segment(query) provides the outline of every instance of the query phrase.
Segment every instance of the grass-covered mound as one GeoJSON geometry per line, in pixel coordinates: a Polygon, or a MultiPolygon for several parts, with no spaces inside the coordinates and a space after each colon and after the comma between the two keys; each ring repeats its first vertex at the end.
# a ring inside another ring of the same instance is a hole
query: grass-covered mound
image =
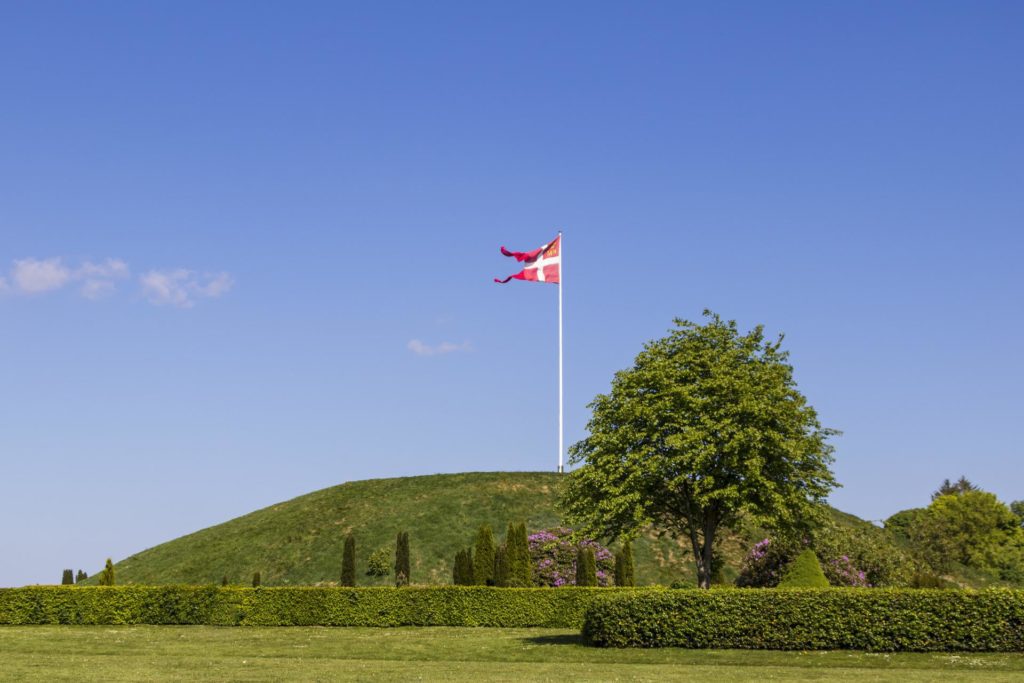
{"type": "MultiPolygon", "coordinates": [[[[260,572],[263,586],[308,585],[332,585],[339,582],[345,537],[351,532],[356,538],[356,585],[391,585],[393,577],[366,577],[368,557],[376,550],[384,547],[388,565],[393,565],[395,537],[401,531],[409,532],[411,580],[414,584],[447,584],[452,582],[452,566],[456,552],[472,543],[480,524],[489,523],[501,543],[508,522],[525,522],[530,532],[560,525],[562,517],[556,505],[561,475],[553,473],[483,472],[355,481],[310,493],[150,548],[115,564],[116,584],[220,584],[225,576],[232,585],[249,585],[255,572],[260,572]]],[[[695,581],[687,543],[651,533],[638,537],[633,546],[636,585],[687,583],[695,581]]],[[[720,547],[723,562],[722,577],[729,584],[736,577],[752,544],[763,537],[763,532],[753,530],[739,534],[724,533],[720,547]]],[[[887,533],[850,515],[832,509],[833,520],[841,528],[873,537],[881,555],[886,556],[887,533]]],[[[96,584],[97,567],[86,584],[96,584]]]]}

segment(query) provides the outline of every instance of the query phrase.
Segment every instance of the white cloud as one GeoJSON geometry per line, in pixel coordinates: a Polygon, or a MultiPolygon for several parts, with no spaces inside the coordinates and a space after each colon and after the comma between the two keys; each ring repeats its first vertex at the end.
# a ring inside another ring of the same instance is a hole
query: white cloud
{"type": "Polygon", "coordinates": [[[60,257],[42,260],[30,258],[15,261],[11,273],[11,277],[17,289],[24,293],[37,293],[49,291],[61,288],[72,278],[72,272],[62,264],[60,257]]]}
{"type": "Polygon", "coordinates": [[[446,354],[455,352],[472,351],[472,346],[468,341],[461,344],[446,341],[436,345],[430,345],[425,343],[418,339],[412,339],[407,344],[407,348],[415,354],[421,356],[429,356],[446,354]]]}
{"type": "Polygon", "coordinates": [[[0,293],[4,293],[10,289],[6,279],[2,276],[0,276],[0,293]]]}
{"type": "Polygon", "coordinates": [[[112,294],[115,290],[115,286],[113,282],[109,280],[91,279],[87,279],[80,289],[81,296],[91,300],[96,300],[112,294]]]}
{"type": "Polygon", "coordinates": [[[77,280],[85,280],[79,292],[86,298],[96,300],[114,292],[116,286],[112,280],[126,278],[129,274],[129,268],[125,262],[118,259],[108,258],[104,262],[97,264],[87,261],[80,266],[74,273],[73,277],[77,280]]]}
{"type": "Polygon", "coordinates": [[[201,276],[194,272],[186,269],[175,269],[173,270],[152,270],[145,273],[139,278],[144,294],[149,302],[155,305],[169,305],[181,308],[192,308],[197,298],[217,298],[230,290],[234,283],[232,278],[226,273],[201,276]]]}

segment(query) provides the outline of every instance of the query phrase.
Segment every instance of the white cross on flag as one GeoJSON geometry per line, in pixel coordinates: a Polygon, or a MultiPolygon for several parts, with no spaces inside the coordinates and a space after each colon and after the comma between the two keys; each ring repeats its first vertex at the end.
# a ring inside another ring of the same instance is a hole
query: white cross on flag
{"type": "Polygon", "coordinates": [[[525,263],[523,270],[502,280],[495,277],[495,282],[504,284],[513,279],[542,282],[560,283],[561,267],[561,255],[560,244],[561,236],[557,236],[554,240],[531,252],[510,252],[503,245],[500,250],[505,256],[514,257],[517,261],[525,263]]]}

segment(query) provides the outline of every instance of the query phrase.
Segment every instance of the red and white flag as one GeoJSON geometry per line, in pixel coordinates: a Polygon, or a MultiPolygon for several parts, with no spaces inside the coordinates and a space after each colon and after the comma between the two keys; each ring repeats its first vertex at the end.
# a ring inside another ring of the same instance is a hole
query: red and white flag
{"type": "Polygon", "coordinates": [[[560,283],[561,267],[561,237],[560,235],[552,241],[535,250],[528,252],[510,252],[502,245],[501,251],[505,256],[514,257],[517,261],[525,263],[522,271],[503,279],[495,278],[495,282],[504,284],[513,279],[542,282],[560,283]]]}

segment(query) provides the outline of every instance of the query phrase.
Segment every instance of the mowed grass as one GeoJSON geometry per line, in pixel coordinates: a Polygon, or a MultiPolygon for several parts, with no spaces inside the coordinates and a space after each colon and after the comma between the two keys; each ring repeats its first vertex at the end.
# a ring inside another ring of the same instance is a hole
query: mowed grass
{"type": "Polygon", "coordinates": [[[604,650],[583,646],[576,631],[544,629],[397,628],[235,628],[162,626],[96,627],[0,627],[0,680],[47,681],[105,681],[198,680],[237,681],[324,680],[566,681],[570,680],[831,681],[1024,681],[1024,654],[931,653],[793,652],[661,650],[604,650]]]}

